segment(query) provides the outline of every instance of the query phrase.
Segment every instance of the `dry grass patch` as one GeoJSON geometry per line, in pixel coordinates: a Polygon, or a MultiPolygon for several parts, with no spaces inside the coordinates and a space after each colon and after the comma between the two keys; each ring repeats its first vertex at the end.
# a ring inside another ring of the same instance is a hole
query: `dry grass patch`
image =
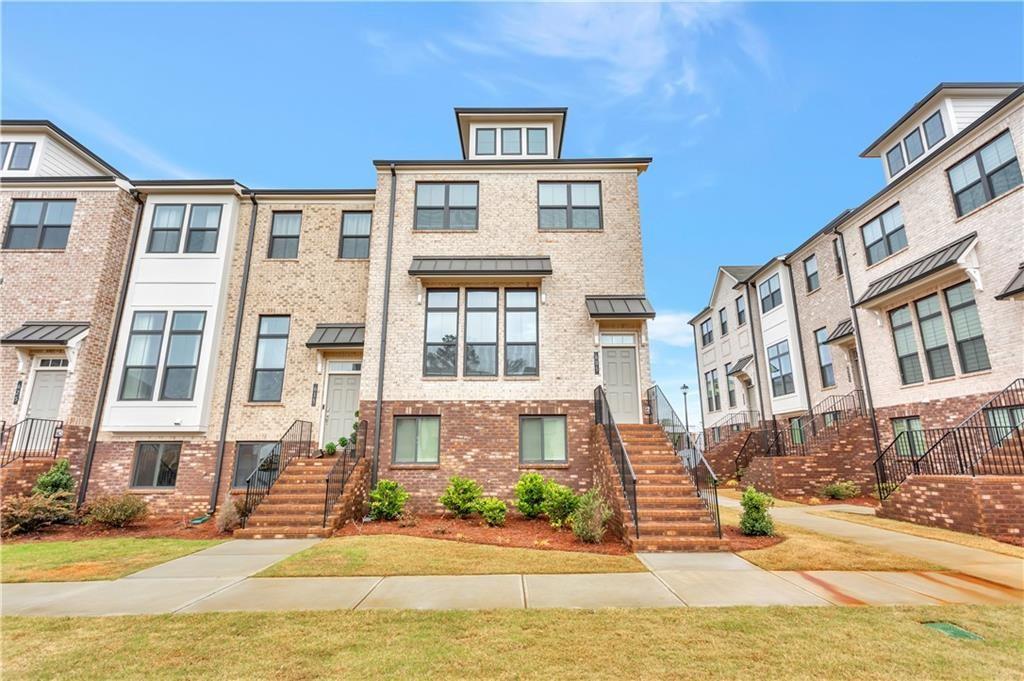
{"type": "Polygon", "coordinates": [[[32,678],[97,679],[273,678],[277,681],[322,678],[578,679],[703,678],[879,680],[908,679],[1020,679],[1024,673],[1024,634],[1020,626],[1024,610],[1017,606],[946,606],[910,608],[878,607],[838,608],[700,608],[645,610],[427,612],[407,611],[248,613],[87,618],[4,618],[2,630],[5,681],[32,678]],[[920,625],[935,618],[952,622],[984,637],[979,641],[956,640],[920,625]]]}
{"type": "Polygon", "coordinates": [[[83,581],[116,579],[138,571],[219,544],[220,540],[205,540],[158,538],[119,538],[115,539],[91,539],[71,541],[52,541],[24,542],[0,545],[0,581],[7,583],[26,582],[83,581]]]}
{"type": "MultiPolygon", "coordinates": [[[[746,487],[741,484],[739,487],[718,487],[718,496],[738,501],[742,500],[742,494],[746,487]]],[[[780,499],[773,497],[775,507],[783,508],[792,507],[806,507],[807,505],[791,501],[780,499]]]]}

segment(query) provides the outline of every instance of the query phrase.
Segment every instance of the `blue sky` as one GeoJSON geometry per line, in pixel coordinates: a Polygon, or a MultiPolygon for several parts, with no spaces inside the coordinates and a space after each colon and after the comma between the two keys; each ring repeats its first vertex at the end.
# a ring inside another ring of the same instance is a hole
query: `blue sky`
{"type": "Polygon", "coordinates": [[[939,81],[1024,81],[1024,11],[1021,4],[814,4],[700,5],[330,4],[3,4],[1,105],[3,118],[50,118],[132,178],[233,177],[250,186],[373,186],[372,158],[455,158],[459,153],[452,106],[569,106],[564,156],[652,155],[656,161],[640,181],[648,294],[660,314],[651,331],[654,377],[678,405],[680,383],[691,384],[690,415],[698,414],[692,336],[686,320],[705,305],[717,264],[759,264],[797,244],[844,208],[857,205],[883,184],[880,162],[857,158],[860,151],[939,81]]]}

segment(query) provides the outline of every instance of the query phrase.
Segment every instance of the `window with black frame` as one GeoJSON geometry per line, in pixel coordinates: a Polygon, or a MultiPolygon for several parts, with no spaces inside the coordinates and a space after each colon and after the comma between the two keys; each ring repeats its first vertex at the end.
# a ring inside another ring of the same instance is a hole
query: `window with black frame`
{"type": "Polygon", "coordinates": [[[186,238],[185,253],[216,253],[222,208],[221,204],[193,204],[190,208],[188,232],[186,238]]]}
{"type": "Polygon", "coordinates": [[[501,134],[502,155],[522,155],[522,132],[520,128],[502,128],[501,134]]]}
{"type": "Polygon", "coordinates": [[[805,277],[805,281],[808,292],[816,291],[820,286],[820,280],[816,255],[812,255],[804,260],[803,263],[805,277]]]}
{"type": "Polygon", "coordinates": [[[14,200],[3,248],[10,250],[28,250],[32,249],[53,250],[64,250],[68,241],[76,200],[14,200]]]}
{"type": "Polygon", "coordinates": [[[906,385],[923,382],[923,374],[914,336],[913,326],[909,306],[905,305],[889,312],[890,321],[902,384],[906,385]]]}
{"type": "Polygon", "coordinates": [[[475,141],[476,155],[480,156],[487,155],[496,155],[496,128],[477,128],[475,131],[475,141]]]}
{"type": "Polygon", "coordinates": [[[916,416],[894,418],[891,420],[896,446],[896,455],[902,458],[916,458],[922,455],[926,450],[923,430],[920,417],[916,416]]]}
{"type": "Polygon", "coordinates": [[[782,294],[779,274],[775,274],[763,282],[759,286],[759,291],[761,303],[762,313],[766,313],[778,307],[782,304],[782,294]]]}
{"type": "Polygon", "coordinates": [[[259,316],[258,330],[250,393],[250,402],[280,402],[282,393],[290,323],[290,316],[259,316]]]}
{"type": "Polygon", "coordinates": [[[986,344],[973,292],[973,285],[969,281],[947,289],[944,292],[949,312],[962,373],[968,373],[990,369],[990,364],[986,344]]]}
{"type": "Polygon", "coordinates": [[[294,259],[298,258],[299,243],[302,213],[298,211],[290,211],[286,212],[273,212],[270,239],[268,249],[268,259],[294,259]]]}
{"type": "Polygon", "coordinates": [[[833,363],[830,346],[826,342],[828,335],[827,328],[823,328],[817,329],[814,333],[818,354],[820,374],[822,387],[830,387],[835,385],[835,379],[833,363]]]}
{"type": "Polygon", "coordinates": [[[278,446],[278,442],[239,442],[236,446],[234,471],[232,481],[232,488],[245,488],[249,477],[259,465],[272,462],[278,446]]]}
{"type": "Polygon", "coordinates": [[[538,376],[538,297],[536,289],[505,289],[505,376],[538,376]]]}
{"type": "Polygon", "coordinates": [[[782,341],[767,348],[767,354],[770,378],[772,385],[772,392],[775,397],[791,394],[795,391],[795,385],[788,341],[782,341]]]}
{"type": "Polygon", "coordinates": [[[416,199],[414,228],[418,230],[476,230],[478,226],[478,183],[429,183],[421,182],[416,184],[416,199]]]}
{"type": "Polygon", "coordinates": [[[424,357],[423,370],[424,376],[457,376],[459,293],[458,289],[433,289],[426,292],[426,313],[424,343],[424,357]]]}
{"type": "Polygon", "coordinates": [[[539,229],[546,230],[568,229],[583,230],[590,229],[597,230],[602,228],[601,190],[599,182],[538,182],[539,229]]]}
{"type": "Polygon", "coordinates": [[[8,170],[30,170],[36,146],[34,142],[16,142],[13,147],[13,151],[8,166],[8,170]]]}
{"type": "Polygon", "coordinates": [[[930,378],[934,380],[951,376],[955,373],[950,353],[940,301],[937,293],[915,302],[916,313],[930,378]]]}
{"type": "Polygon", "coordinates": [[[732,368],[732,363],[726,363],[724,367],[724,380],[726,384],[728,406],[731,408],[736,406],[736,396],[735,387],[732,379],[730,376],[730,372],[732,368]]]}
{"type": "Polygon", "coordinates": [[[339,257],[343,259],[365,259],[369,257],[371,225],[372,221],[372,213],[368,211],[345,211],[342,216],[341,240],[339,250],[339,257]]]}
{"type": "Polygon", "coordinates": [[[886,153],[886,160],[890,178],[904,169],[906,164],[904,158],[902,146],[898,143],[886,153]]]}
{"type": "Polygon", "coordinates": [[[700,323],[700,329],[702,341],[702,346],[706,346],[713,342],[714,338],[713,331],[713,324],[711,318],[709,318],[700,323]]]}
{"type": "Polygon", "coordinates": [[[735,299],[735,304],[737,316],[737,326],[743,326],[746,322],[746,303],[744,297],[742,296],[735,299]]]}
{"type": "Polygon", "coordinates": [[[153,209],[147,253],[177,253],[179,248],[181,233],[183,226],[186,208],[186,204],[156,204],[153,209]]]}
{"type": "Polygon", "coordinates": [[[720,333],[722,337],[728,336],[729,329],[728,322],[727,309],[723,307],[718,310],[720,333]]]}
{"type": "Polygon", "coordinates": [[[497,376],[498,293],[496,289],[475,290],[470,288],[466,291],[465,314],[464,376],[497,376]]]}
{"type": "Polygon", "coordinates": [[[168,340],[168,347],[164,363],[164,372],[160,400],[192,400],[194,393],[205,321],[205,312],[199,311],[195,312],[177,311],[173,313],[168,340]]]}
{"type": "Polygon", "coordinates": [[[1006,131],[966,159],[949,169],[948,176],[955,200],[958,215],[963,215],[1022,184],[1022,176],[1020,167],[1009,131],[1006,131]]]}
{"type": "Polygon", "coordinates": [[[706,398],[709,412],[717,411],[721,409],[721,404],[717,369],[713,369],[705,373],[705,386],[706,398]]]}
{"type": "Polygon", "coordinates": [[[908,246],[900,204],[896,204],[868,223],[861,228],[862,236],[866,251],[866,258],[869,265],[873,264],[908,246]]]}
{"type": "Polygon", "coordinates": [[[937,111],[924,121],[923,127],[928,147],[932,148],[946,137],[941,111],[937,111]]]}
{"type": "Polygon", "coordinates": [[[394,433],[392,449],[392,463],[397,464],[435,464],[439,462],[440,431],[440,416],[396,416],[394,420],[394,433]]]}
{"type": "Polygon", "coordinates": [[[134,313],[130,329],[125,358],[119,399],[126,401],[147,401],[152,399],[155,391],[158,367],[166,319],[166,312],[149,312],[139,311],[134,313]]]}
{"type": "Polygon", "coordinates": [[[548,153],[547,144],[547,128],[527,128],[527,155],[545,155],[548,153]]]}
{"type": "Polygon", "coordinates": [[[991,446],[998,446],[1012,434],[1024,428],[1024,405],[1015,406],[990,408],[984,410],[985,419],[991,446]]]}
{"type": "Polygon", "coordinates": [[[175,487],[180,458],[181,448],[181,442],[139,442],[136,447],[131,486],[135,488],[171,488],[175,487]]]}

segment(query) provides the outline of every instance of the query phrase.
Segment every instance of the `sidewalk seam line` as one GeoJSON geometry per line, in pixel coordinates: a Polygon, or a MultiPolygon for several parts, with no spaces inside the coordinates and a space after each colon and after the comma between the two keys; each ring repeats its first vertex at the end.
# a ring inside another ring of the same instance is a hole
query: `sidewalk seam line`
{"type": "Polygon", "coordinates": [[[680,602],[683,606],[687,607],[691,607],[681,596],[664,581],[656,571],[650,570],[649,572],[680,602]]]}
{"type": "Polygon", "coordinates": [[[182,610],[204,600],[225,590],[249,579],[249,576],[244,576],[213,591],[198,597],[176,608],[171,610],[169,614],[177,614],[182,610]]]}
{"type": "Polygon", "coordinates": [[[521,591],[523,609],[528,609],[527,589],[525,579],[525,574],[521,573],[520,575],[521,591]]]}
{"type": "Polygon", "coordinates": [[[351,607],[353,611],[357,609],[369,596],[377,587],[381,583],[384,581],[385,577],[381,575],[378,579],[357,603],[351,607]]]}

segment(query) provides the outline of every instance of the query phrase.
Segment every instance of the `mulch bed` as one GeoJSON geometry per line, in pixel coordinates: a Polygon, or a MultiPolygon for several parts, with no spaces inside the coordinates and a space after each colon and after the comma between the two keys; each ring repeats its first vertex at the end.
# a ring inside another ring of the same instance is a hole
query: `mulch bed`
{"type": "Polygon", "coordinates": [[[735,552],[764,549],[775,545],[785,541],[786,537],[782,535],[770,536],[747,536],[742,534],[738,527],[722,525],[722,529],[723,539],[727,541],[729,551],[735,552]]]}
{"type": "Polygon", "coordinates": [[[880,506],[880,502],[877,498],[869,496],[861,496],[842,500],[837,500],[824,497],[785,497],[784,500],[791,501],[808,505],[820,506],[839,505],[845,504],[876,508],[880,506]]]}
{"type": "Polygon", "coordinates": [[[219,532],[213,519],[199,526],[189,526],[183,519],[163,518],[149,519],[125,528],[110,528],[94,523],[75,525],[53,525],[35,532],[4,538],[2,543],[9,544],[43,541],[58,541],[109,538],[165,538],[188,539],[228,539],[232,534],[219,532]]]}
{"type": "Polygon", "coordinates": [[[568,529],[556,530],[544,519],[531,519],[509,516],[504,527],[490,527],[478,518],[459,519],[441,515],[417,516],[415,525],[403,526],[397,521],[350,521],[333,534],[337,537],[391,534],[512,547],[597,553],[609,555],[630,555],[629,551],[622,541],[609,532],[601,544],[587,544],[580,541],[568,529]]]}

